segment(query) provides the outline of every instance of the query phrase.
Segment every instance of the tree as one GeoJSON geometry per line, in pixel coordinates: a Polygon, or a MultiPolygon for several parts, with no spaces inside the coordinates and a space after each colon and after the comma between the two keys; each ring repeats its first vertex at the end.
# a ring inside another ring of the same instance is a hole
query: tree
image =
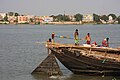
{"type": "Polygon", "coordinates": [[[56,17],[58,21],[63,21],[64,19],[63,20],[63,15],[60,14],[57,16],[56,17]]]}
{"type": "Polygon", "coordinates": [[[15,14],[13,12],[9,12],[8,14],[9,16],[13,16],[15,14]]]}
{"type": "Polygon", "coordinates": [[[57,17],[57,16],[52,15],[49,17],[53,17],[53,21],[56,21],[57,17]]]}
{"type": "Polygon", "coordinates": [[[112,16],[113,20],[115,20],[117,18],[115,14],[109,14],[108,17],[111,16],[112,16]]]}
{"type": "Polygon", "coordinates": [[[103,15],[99,18],[105,21],[108,21],[108,16],[104,15],[103,15]]]}
{"type": "Polygon", "coordinates": [[[34,22],[33,18],[30,18],[30,22],[34,22]]]}
{"type": "Polygon", "coordinates": [[[100,16],[96,14],[93,14],[93,20],[98,23],[100,22],[100,16]]]}
{"type": "Polygon", "coordinates": [[[120,24],[120,16],[118,16],[117,21],[118,19],[118,24],[120,24]]]}
{"type": "Polygon", "coordinates": [[[63,21],[70,21],[70,20],[69,16],[64,15],[63,17],[63,21]]]}
{"type": "Polygon", "coordinates": [[[15,13],[15,16],[19,16],[19,14],[17,13],[15,13]]]}
{"type": "Polygon", "coordinates": [[[4,21],[8,21],[8,18],[7,13],[5,17],[4,16],[4,21]]]}
{"type": "Polygon", "coordinates": [[[82,21],[83,17],[83,15],[78,13],[79,14],[74,15],[74,16],[76,19],[76,21],[82,21]]]}

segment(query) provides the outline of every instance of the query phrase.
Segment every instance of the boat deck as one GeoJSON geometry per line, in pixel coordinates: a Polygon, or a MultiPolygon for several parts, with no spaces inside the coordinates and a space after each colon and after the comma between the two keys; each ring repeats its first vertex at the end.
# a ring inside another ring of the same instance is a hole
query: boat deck
{"type": "Polygon", "coordinates": [[[82,49],[80,48],[92,49],[99,50],[97,49],[102,50],[113,51],[120,52],[120,49],[107,47],[96,47],[89,45],[90,46],[85,46],[81,45],[77,46],[73,44],[65,44],[55,43],[47,42],[46,45],[46,47],[51,48],[69,48],[82,49]]]}
{"type": "Polygon", "coordinates": [[[48,49],[53,48],[59,49],[63,48],[61,49],[67,48],[72,51],[72,50],[75,51],[73,50],[80,51],[82,50],[83,54],[83,55],[92,56],[99,58],[108,58],[113,60],[118,61],[120,62],[120,57],[119,53],[120,55],[120,50],[116,48],[103,47],[99,47],[87,46],[81,46],[83,45],[76,46],[73,44],[67,44],[53,43],[48,42],[47,41],[46,46],[48,49]]]}

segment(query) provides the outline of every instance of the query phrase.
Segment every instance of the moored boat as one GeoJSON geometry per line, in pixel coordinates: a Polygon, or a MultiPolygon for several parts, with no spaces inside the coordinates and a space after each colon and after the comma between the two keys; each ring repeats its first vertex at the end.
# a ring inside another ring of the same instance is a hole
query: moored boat
{"type": "Polygon", "coordinates": [[[51,43],[47,43],[47,48],[51,50],[51,54],[52,52],[60,62],[67,68],[75,74],[79,74],[92,75],[113,75],[117,76],[120,75],[120,50],[115,48],[101,47],[83,46],[76,46],[71,44],[67,44],[51,43]]]}

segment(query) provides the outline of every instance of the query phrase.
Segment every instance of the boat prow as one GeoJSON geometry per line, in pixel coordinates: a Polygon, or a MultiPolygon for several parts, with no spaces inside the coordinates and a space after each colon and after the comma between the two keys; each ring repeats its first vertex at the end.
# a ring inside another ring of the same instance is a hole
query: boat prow
{"type": "Polygon", "coordinates": [[[95,75],[113,75],[117,76],[120,75],[120,50],[115,48],[101,47],[82,46],[77,46],[70,44],[65,44],[53,43],[55,44],[50,43],[48,45],[47,43],[47,48],[51,50],[51,51],[63,65],[74,73],[76,74],[80,74],[95,75]]]}

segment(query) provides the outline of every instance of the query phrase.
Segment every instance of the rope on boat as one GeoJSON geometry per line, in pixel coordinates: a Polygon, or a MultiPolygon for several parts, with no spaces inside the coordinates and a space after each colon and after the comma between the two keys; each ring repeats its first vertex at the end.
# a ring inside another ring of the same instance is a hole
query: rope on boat
{"type": "MultiPolygon", "coordinates": [[[[67,36],[55,35],[55,37],[60,38],[72,39],[75,39],[73,37],[67,36]]],[[[81,40],[83,39],[78,39],[81,40]]]]}
{"type": "Polygon", "coordinates": [[[105,59],[101,62],[104,64],[107,60],[105,59]]]}

